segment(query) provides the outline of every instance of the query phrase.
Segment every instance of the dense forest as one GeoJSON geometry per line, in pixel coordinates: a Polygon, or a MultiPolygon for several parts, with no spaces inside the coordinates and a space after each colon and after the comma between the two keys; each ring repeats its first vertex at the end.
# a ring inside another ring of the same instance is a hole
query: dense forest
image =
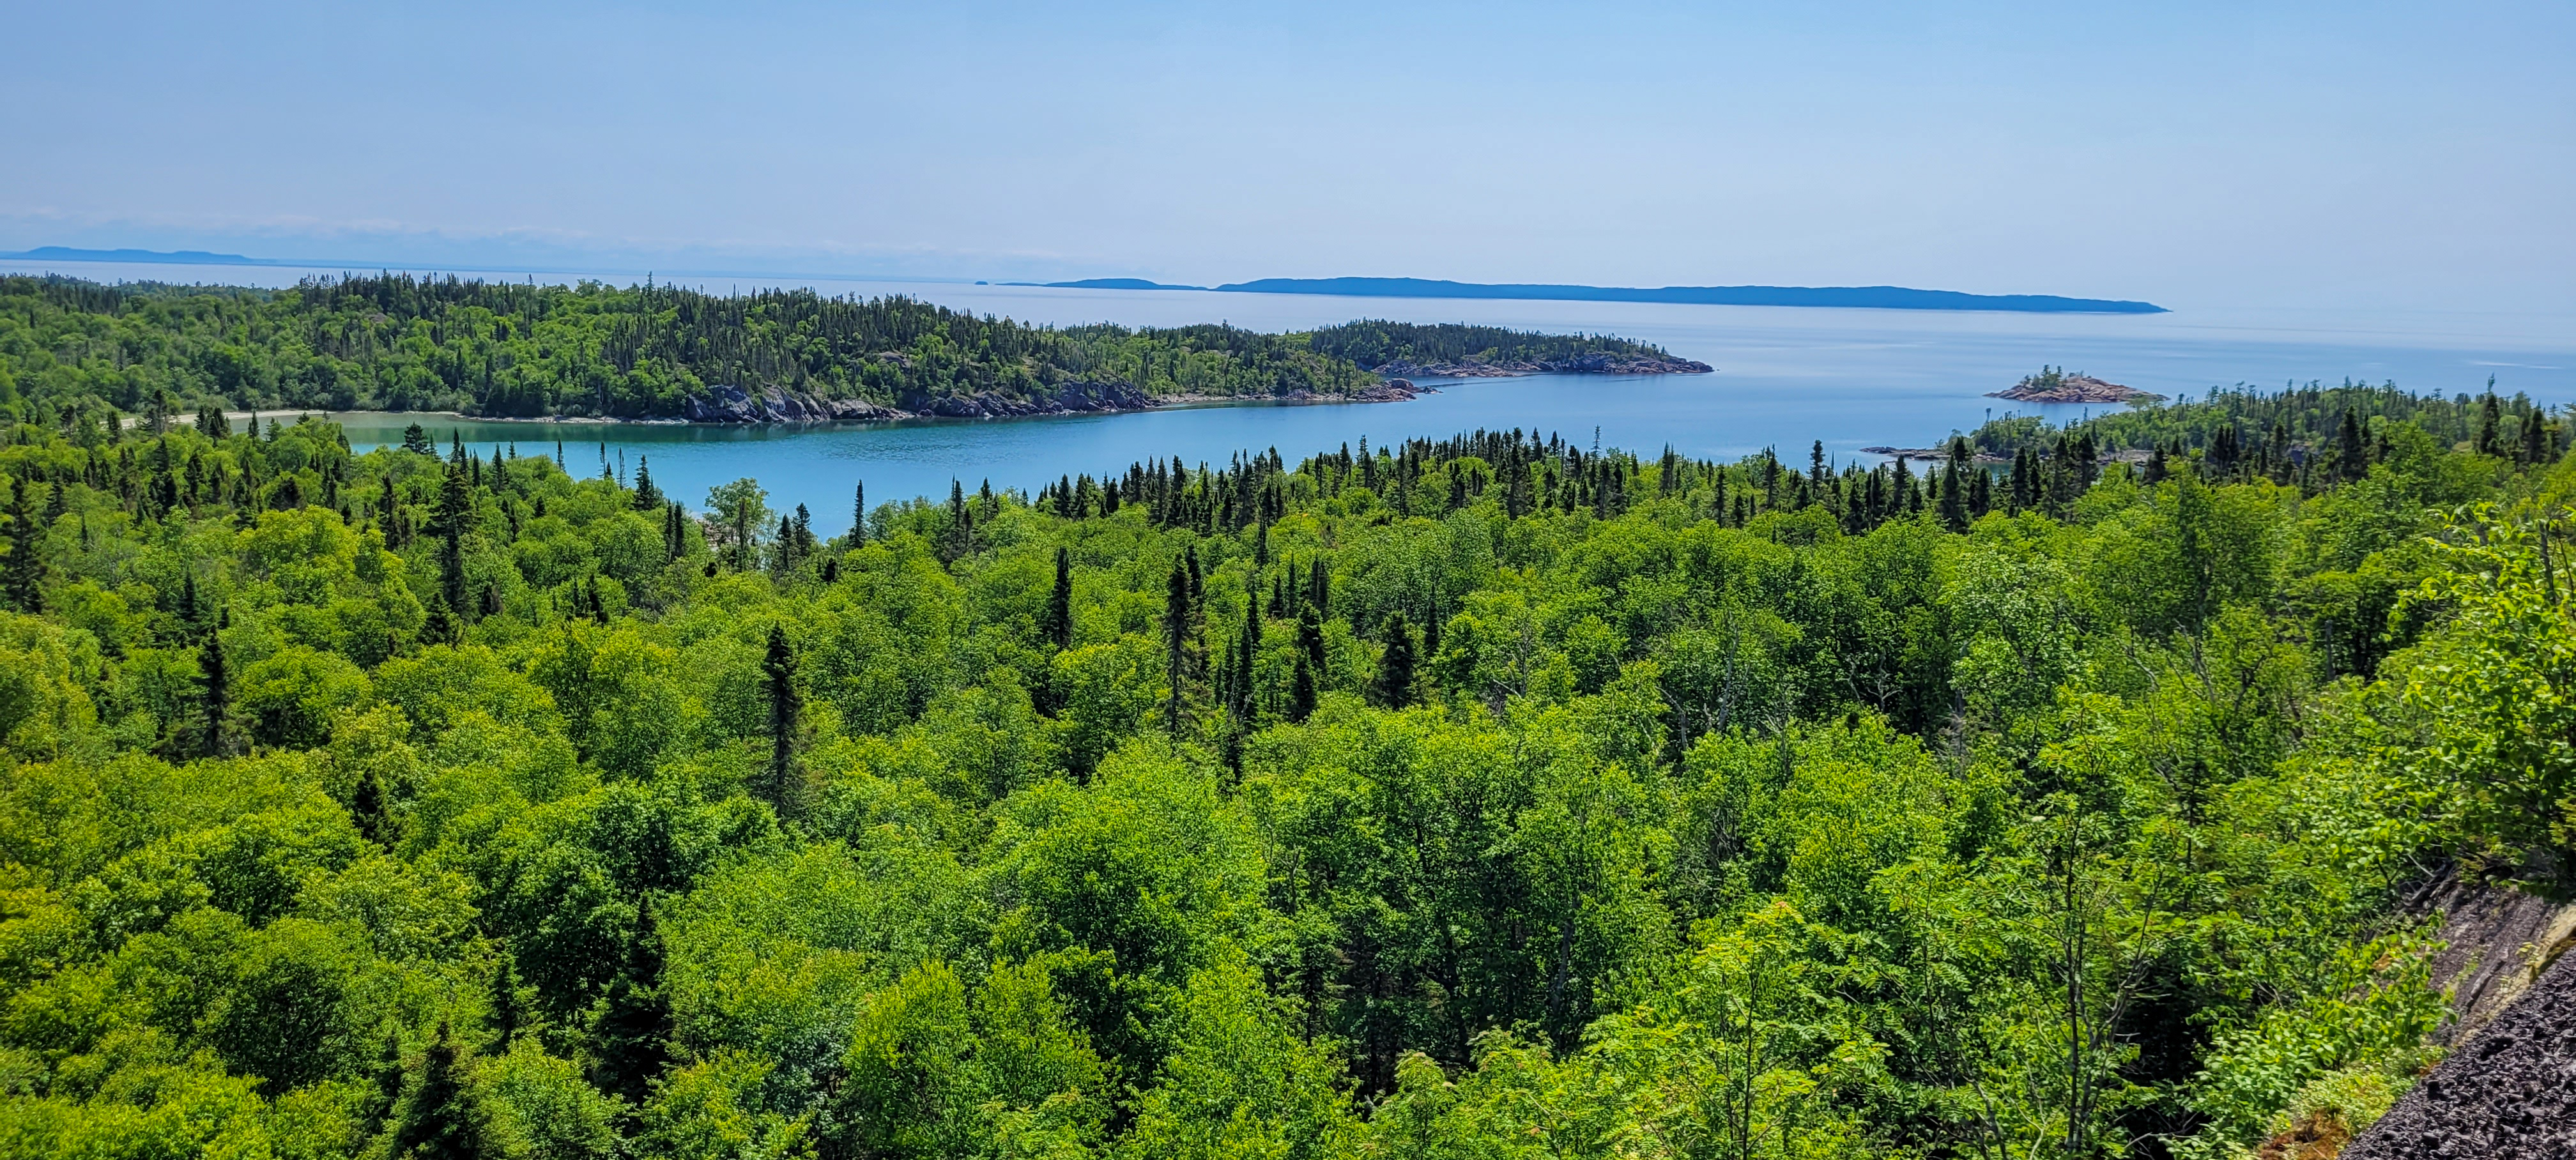
{"type": "MultiPolygon", "coordinates": [[[[421,442],[356,455],[329,424],[232,425],[217,408],[117,429],[58,402],[25,410],[0,449],[0,1150],[11,1156],[492,1157],[2231,1157],[2290,1127],[2364,1124],[2419,1072],[2444,1013],[2430,924],[2391,910],[2399,890],[2440,871],[2561,889],[2576,825],[2576,628],[2569,615],[2567,424],[2518,402],[2472,403],[2293,394],[2198,401],[2144,414],[2162,457],[2133,464],[2100,453],[2112,432],[2020,430],[2010,473],[1978,467],[1966,437],[1931,468],[1626,455],[1517,431],[1202,465],[1162,460],[1019,492],[973,487],[869,508],[849,537],[825,541],[745,479],[685,505],[653,485],[421,442]],[[2279,427],[2271,452],[2212,460],[2216,432],[2279,427]]],[[[418,301],[140,295],[80,307],[102,332],[17,383],[41,402],[65,374],[102,391],[174,371],[219,330],[252,362],[323,339],[420,371],[470,331],[504,344],[643,326],[604,289],[534,296],[389,282],[418,301]]],[[[882,303],[843,318],[935,317],[882,303]]],[[[631,349],[701,341],[676,325],[631,349]]]]}
{"type": "Polygon", "coordinates": [[[1377,320],[1361,320],[1317,330],[1308,337],[1313,350],[1372,369],[1394,363],[1435,364],[1475,361],[1490,363],[1557,362],[1595,354],[1626,358],[1667,358],[1661,347],[1609,336],[1545,334],[1499,327],[1457,324],[1414,324],[1377,320]]]}
{"type": "Polygon", "coordinates": [[[1114,398],[1341,396],[1379,384],[1373,368],[1398,355],[1507,360],[1592,353],[1661,356],[1660,350],[1618,339],[1545,336],[1485,327],[1360,322],[1310,333],[1268,334],[1221,325],[1134,329],[1107,324],[1042,328],[898,297],[858,300],[793,289],[719,297],[669,286],[545,286],[390,275],[308,280],[286,290],[132,284],[110,286],[64,278],[0,277],[0,402],[40,425],[59,425],[103,403],[129,414],[165,417],[201,409],[450,410],[489,416],[672,417],[719,387],[826,402],[855,401],[914,413],[951,412],[962,398],[1044,409],[1070,394],[1117,388],[1114,398]]]}

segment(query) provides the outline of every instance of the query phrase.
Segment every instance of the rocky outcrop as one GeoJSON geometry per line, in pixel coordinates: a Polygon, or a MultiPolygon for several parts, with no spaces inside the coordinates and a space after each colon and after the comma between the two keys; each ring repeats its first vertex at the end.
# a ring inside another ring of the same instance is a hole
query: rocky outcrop
{"type": "Polygon", "coordinates": [[[1665,356],[1623,355],[1593,353],[1555,360],[1508,360],[1494,363],[1478,360],[1425,364],[1396,360],[1370,369],[1383,376],[1466,378],[1509,377],[1550,373],[1608,374],[1683,374],[1712,373],[1714,368],[1703,362],[1665,356]]]}
{"type": "Polygon", "coordinates": [[[842,421],[871,421],[907,417],[905,413],[861,400],[831,400],[805,393],[770,388],[755,396],[738,386],[716,385],[683,401],[682,416],[692,422],[721,423],[796,423],[842,421]]]}
{"type": "Polygon", "coordinates": [[[1291,402],[1389,402],[1409,400],[1430,391],[1398,377],[1344,394],[1322,394],[1303,390],[1251,397],[1181,395],[1156,398],[1128,383],[1079,381],[1056,384],[1034,398],[986,391],[972,394],[907,396],[899,409],[861,400],[823,398],[809,393],[769,388],[756,395],[738,386],[717,385],[684,399],[680,417],[692,422],[724,424],[767,423],[869,422],[919,418],[1004,418],[1125,412],[1178,404],[1266,401],[1291,402]]]}
{"type": "Polygon", "coordinates": [[[2561,955],[2520,998],[2464,1043],[2341,1152],[2342,1160],[2472,1160],[2559,1160],[2576,1155],[2576,955],[2561,955]]]}
{"type": "Polygon", "coordinates": [[[1988,393],[1988,397],[2018,401],[2057,404],[2077,403],[2096,404],[2160,401],[2164,396],[2109,382],[2083,374],[2067,375],[2049,374],[2029,377],[2009,389],[1988,393]]]}

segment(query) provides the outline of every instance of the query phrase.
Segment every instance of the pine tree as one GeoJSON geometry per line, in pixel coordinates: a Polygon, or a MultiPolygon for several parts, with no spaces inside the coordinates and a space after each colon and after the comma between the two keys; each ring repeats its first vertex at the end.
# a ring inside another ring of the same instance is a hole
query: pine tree
{"type": "Polygon", "coordinates": [[[1401,612],[1393,616],[1386,629],[1386,643],[1370,693],[1372,702],[1383,708],[1400,709],[1413,704],[1415,680],[1415,653],[1410,627],[1401,612]]]}
{"type": "Polygon", "coordinates": [[[1057,547],[1055,554],[1055,579],[1046,610],[1043,628],[1045,640],[1057,650],[1070,648],[1072,632],[1071,613],[1072,584],[1070,574],[1069,551],[1063,547],[1057,547]]]}
{"type": "Polygon", "coordinates": [[[768,695],[771,750],[764,795],[782,816],[793,816],[799,803],[795,757],[802,724],[802,700],[794,682],[799,660],[782,626],[773,625],[768,636],[766,655],[762,667],[768,695]]]}
{"type": "Polygon", "coordinates": [[[406,1099],[391,1142],[391,1154],[401,1160],[472,1160],[485,1154],[488,1150],[480,1118],[460,1074],[459,1057],[448,1023],[441,1021],[432,1044],[424,1051],[420,1072],[406,1099]]]}
{"type": "Polygon", "coordinates": [[[626,960],[611,983],[601,1011],[592,1029],[594,1085],[610,1094],[639,1103],[668,1062],[673,1024],[668,1000],[662,989],[663,949],[648,899],[639,903],[635,930],[628,944],[626,960]]]}
{"type": "Polygon", "coordinates": [[[853,548],[863,546],[867,540],[867,524],[868,512],[865,498],[863,482],[854,483],[854,518],[849,540],[853,548]]]}

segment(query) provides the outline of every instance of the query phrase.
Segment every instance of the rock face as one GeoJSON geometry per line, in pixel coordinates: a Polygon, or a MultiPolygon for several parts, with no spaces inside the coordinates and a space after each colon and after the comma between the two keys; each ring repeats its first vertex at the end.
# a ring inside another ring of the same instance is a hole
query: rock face
{"type": "Polygon", "coordinates": [[[2083,374],[2067,375],[2050,374],[2027,378],[2012,388],[1989,393],[1988,397],[2043,403],[2118,403],[2161,400],[2163,396],[2112,383],[2083,374]]]}
{"type": "Polygon", "coordinates": [[[684,400],[680,417],[695,423],[777,423],[868,422],[920,418],[994,418],[1105,413],[1140,410],[1171,404],[1266,401],[1293,402],[1389,402],[1409,400],[1430,391],[1398,377],[1339,396],[1300,391],[1257,397],[1178,396],[1156,399],[1129,383],[1081,381],[1057,384],[1042,397],[1024,398],[994,392],[960,395],[905,397],[899,409],[860,400],[833,400],[802,392],[770,388],[755,395],[738,386],[717,385],[684,400]]]}
{"type": "Polygon", "coordinates": [[[2576,1157],[2576,954],[2561,954],[2524,995],[2469,1038],[2341,1153],[2343,1160],[2429,1160],[2435,1158],[2514,1160],[2576,1157]]]}
{"type": "Polygon", "coordinates": [[[1619,356],[1603,353],[1592,353],[1559,360],[1514,360],[1499,362],[1470,361],[1429,364],[1393,361],[1370,369],[1385,376],[1469,378],[1508,377],[1547,373],[1622,374],[1656,374],[1713,373],[1712,366],[1695,360],[1646,356],[1619,356]]]}

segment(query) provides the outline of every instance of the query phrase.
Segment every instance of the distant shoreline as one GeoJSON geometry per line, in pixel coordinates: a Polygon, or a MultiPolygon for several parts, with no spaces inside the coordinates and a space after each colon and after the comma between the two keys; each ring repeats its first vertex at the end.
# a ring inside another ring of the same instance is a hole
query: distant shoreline
{"type": "Polygon", "coordinates": [[[1045,283],[1004,283],[1055,288],[1122,290],[1175,290],[1369,297],[1631,302],[1644,303],[2043,313],[2149,314],[2169,312],[2165,308],[2142,301],[2078,298],[2049,295],[1990,295],[1899,287],[1670,286],[1658,288],[1601,287],[1569,284],[1485,284],[1411,278],[1344,277],[1315,279],[1275,278],[1207,287],[1158,283],[1134,278],[1107,278],[1045,283]]]}

